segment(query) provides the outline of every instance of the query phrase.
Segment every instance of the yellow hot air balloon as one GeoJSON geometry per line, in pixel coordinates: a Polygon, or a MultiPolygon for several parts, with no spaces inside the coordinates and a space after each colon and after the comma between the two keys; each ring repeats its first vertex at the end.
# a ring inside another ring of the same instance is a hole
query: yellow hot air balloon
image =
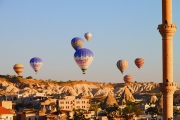
{"type": "Polygon", "coordinates": [[[144,64],[144,59],[142,58],[136,58],[135,61],[134,61],[136,66],[140,69],[144,64]]]}
{"type": "Polygon", "coordinates": [[[122,75],[123,73],[126,69],[128,66],[128,62],[125,60],[119,60],[117,63],[117,68],[121,71],[122,75]]]}
{"type": "Polygon", "coordinates": [[[88,42],[91,38],[92,36],[92,34],[88,32],[84,34],[84,36],[88,42]]]}
{"type": "Polygon", "coordinates": [[[24,69],[24,66],[21,64],[15,64],[13,67],[14,71],[19,75],[21,74],[24,69]]]}

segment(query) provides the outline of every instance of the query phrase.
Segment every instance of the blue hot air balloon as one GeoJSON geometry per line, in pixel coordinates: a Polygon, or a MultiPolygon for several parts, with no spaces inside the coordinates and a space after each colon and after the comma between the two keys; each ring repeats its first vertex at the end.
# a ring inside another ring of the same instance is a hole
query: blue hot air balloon
{"type": "Polygon", "coordinates": [[[72,39],[71,42],[72,47],[76,50],[82,48],[84,45],[84,40],[83,39],[79,37],[76,37],[72,39]]]}
{"type": "Polygon", "coordinates": [[[86,71],[88,67],[89,67],[93,60],[94,56],[92,51],[88,49],[84,48],[83,48],[76,50],[76,52],[74,54],[74,59],[77,64],[81,69],[83,72],[84,75],[86,71]]]}
{"type": "Polygon", "coordinates": [[[31,59],[30,62],[31,67],[33,68],[37,75],[38,70],[42,67],[43,62],[42,62],[41,58],[35,57],[31,59]]]}

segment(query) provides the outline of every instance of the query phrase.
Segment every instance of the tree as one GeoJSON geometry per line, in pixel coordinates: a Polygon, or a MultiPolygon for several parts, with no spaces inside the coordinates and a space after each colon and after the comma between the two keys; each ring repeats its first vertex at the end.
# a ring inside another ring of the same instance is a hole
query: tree
{"type": "Polygon", "coordinates": [[[33,79],[33,77],[32,76],[28,76],[28,77],[25,78],[27,79],[33,79]]]}
{"type": "Polygon", "coordinates": [[[135,110],[133,110],[136,115],[137,116],[141,115],[145,112],[144,111],[140,106],[140,104],[137,105],[136,104],[134,109],[135,110]]]}
{"type": "Polygon", "coordinates": [[[79,112],[75,111],[74,116],[74,120],[85,120],[85,118],[82,112],[79,112]]]}
{"type": "Polygon", "coordinates": [[[129,115],[130,114],[136,114],[134,115],[138,116],[144,113],[144,112],[139,103],[131,102],[129,101],[126,103],[126,107],[121,111],[123,111],[123,115],[125,116],[126,119],[129,115]]]}
{"type": "Polygon", "coordinates": [[[69,112],[67,112],[66,115],[66,120],[70,120],[71,116],[70,117],[69,112]]]}
{"type": "Polygon", "coordinates": [[[14,106],[15,109],[17,110],[22,107],[26,107],[25,106],[21,101],[20,103],[16,103],[14,106]]]}
{"type": "Polygon", "coordinates": [[[17,78],[23,78],[23,76],[17,76],[17,78]]]}
{"type": "Polygon", "coordinates": [[[91,105],[89,109],[91,111],[95,111],[97,113],[99,106],[100,105],[91,105]]]}
{"type": "Polygon", "coordinates": [[[146,110],[146,114],[148,114],[148,113],[152,115],[156,113],[157,114],[158,113],[155,107],[150,107],[146,110]]]}

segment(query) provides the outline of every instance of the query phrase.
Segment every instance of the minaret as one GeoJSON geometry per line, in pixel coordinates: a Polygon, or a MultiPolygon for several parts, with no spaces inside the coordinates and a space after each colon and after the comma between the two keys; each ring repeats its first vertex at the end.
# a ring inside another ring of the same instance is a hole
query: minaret
{"type": "Polygon", "coordinates": [[[160,33],[162,37],[162,63],[163,69],[163,83],[160,83],[160,91],[162,92],[163,96],[163,120],[168,120],[173,119],[173,95],[175,91],[177,88],[177,83],[173,82],[173,36],[176,30],[177,26],[174,24],[172,24],[172,0],[162,0],[162,24],[158,25],[158,28],[160,33]]]}

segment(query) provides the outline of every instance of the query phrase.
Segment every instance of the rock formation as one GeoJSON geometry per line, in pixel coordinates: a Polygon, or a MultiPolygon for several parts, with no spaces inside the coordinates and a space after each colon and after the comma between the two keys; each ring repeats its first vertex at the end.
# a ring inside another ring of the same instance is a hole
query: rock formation
{"type": "Polygon", "coordinates": [[[157,99],[158,100],[156,96],[154,95],[152,95],[150,99],[150,103],[156,103],[157,99]]]}
{"type": "Polygon", "coordinates": [[[134,99],[133,95],[135,94],[144,93],[157,92],[159,88],[158,84],[150,82],[138,83],[134,83],[127,85],[123,83],[112,84],[108,84],[97,82],[91,82],[83,80],[77,80],[65,82],[58,83],[56,80],[56,82],[52,81],[48,81],[29,79],[25,79],[23,78],[19,79],[11,77],[12,78],[6,77],[8,76],[2,77],[0,75],[0,91],[5,91],[0,93],[4,94],[4,92],[11,94],[9,93],[16,93],[24,95],[22,96],[27,96],[31,94],[42,93],[46,95],[60,95],[60,94],[65,96],[67,95],[71,95],[76,96],[81,98],[84,97],[92,97],[90,98],[97,97],[104,97],[108,96],[108,93],[112,93],[115,97],[119,97],[120,102],[133,101],[134,101],[134,99]]]}
{"type": "Polygon", "coordinates": [[[127,102],[127,101],[134,102],[135,100],[132,94],[128,88],[129,87],[125,87],[124,91],[121,96],[119,100],[119,104],[123,104],[127,102]]]}
{"type": "Polygon", "coordinates": [[[158,101],[157,102],[156,107],[158,111],[158,112],[162,113],[163,107],[163,96],[162,93],[158,101]]]}
{"type": "Polygon", "coordinates": [[[112,107],[110,106],[118,105],[118,104],[115,98],[113,93],[108,93],[107,97],[104,99],[104,107],[112,107]]]}

